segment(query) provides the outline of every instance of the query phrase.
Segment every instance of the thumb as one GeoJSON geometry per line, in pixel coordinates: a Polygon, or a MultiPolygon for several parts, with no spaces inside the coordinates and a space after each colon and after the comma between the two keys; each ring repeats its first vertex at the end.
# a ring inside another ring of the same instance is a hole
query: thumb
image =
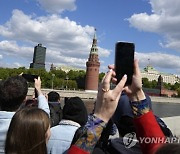
{"type": "Polygon", "coordinates": [[[121,80],[114,89],[113,92],[116,98],[117,97],[120,95],[124,88],[123,88],[127,80],[127,75],[125,74],[121,80]]]}

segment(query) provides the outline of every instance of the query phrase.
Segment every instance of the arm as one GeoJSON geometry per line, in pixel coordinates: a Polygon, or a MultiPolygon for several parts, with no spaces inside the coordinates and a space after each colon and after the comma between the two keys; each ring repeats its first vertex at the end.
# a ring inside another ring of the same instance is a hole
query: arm
{"type": "Polygon", "coordinates": [[[137,61],[135,61],[134,64],[134,70],[133,81],[131,85],[124,88],[131,102],[130,104],[131,104],[132,109],[135,119],[134,117],[134,122],[136,129],[137,136],[140,143],[141,148],[144,154],[150,154],[154,153],[159,146],[164,142],[165,137],[153,114],[153,113],[150,109],[150,105],[151,101],[150,99],[146,99],[146,97],[142,89],[142,84],[141,75],[137,61]],[[143,138],[159,138],[160,140],[160,142],[147,144],[148,143],[142,142],[143,138]]]}
{"type": "Polygon", "coordinates": [[[39,76],[38,79],[34,79],[35,81],[35,87],[37,91],[38,97],[38,108],[42,109],[43,110],[50,116],[50,111],[47,99],[46,98],[43,94],[41,90],[41,80],[39,76]]]}
{"type": "Polygon", "coordinates": [[[113,71],[109,71],[105,76],[102,81],[101,85],[99,87],[96,103],[94,114],[90,116],[89,117],[88,121],[85,127],[87,129],[84,134],[79,138],[75,144],[76,145],[71,146],[68,152],[68,154],[75,154],[73,153],[80,154],[84,154],[91,153],[100,137],[104,127],[106,127],[106,125],[107,123],[114,113],[117,106],[118,102],[119,99],[125,83],[127,79],[127,78],[126,74],[119,83],[113,90],[109,90],[110,88],[110,84],[111,80],[115,74],[115,72],[113,71]]]}

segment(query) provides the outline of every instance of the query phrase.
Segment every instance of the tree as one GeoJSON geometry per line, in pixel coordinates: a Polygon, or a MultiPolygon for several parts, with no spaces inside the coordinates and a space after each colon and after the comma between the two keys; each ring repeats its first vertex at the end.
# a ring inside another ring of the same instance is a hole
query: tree
{"type": "Polygon", "coordinates": [[[105,73],[101,72],[99,75],[99,81],[100,83],[105,75],[105,73]]]}
{"type": "Polygon", "coordinates": [[[178,90],[177,88],[178,96],[179,98],[180,96],[180,87],[178,90]]]}
{"type": "Polygon", "coordinates": [[[151,88],[156,88],[157,86],[157,82],[158,81],[154,80],[151,82],[151,88]]]}
{"type": "Polygon", "coordinates": [[[149,83],[148,78],[142,78],[142,83],[144,88],[151,88],[150,81],[149,83]]]}

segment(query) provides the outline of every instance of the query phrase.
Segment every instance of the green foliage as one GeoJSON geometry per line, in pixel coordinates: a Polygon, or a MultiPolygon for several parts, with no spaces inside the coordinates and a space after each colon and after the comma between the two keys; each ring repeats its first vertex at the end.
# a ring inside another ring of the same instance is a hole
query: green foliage
{"type": "MultiPolygon", "coordinates": [[[[169,83],[163,83],[163,87],[166,89],[170,90],[174,90],[178,92],[178,96],[180,97],[180,83],[177,83],[177,82],[173,85],[172,85],[169,83]]],[[[156,89],[157,87],[157,81],[153,80],[154,81],[148,81],[148,79],[146,78],[142,78],[143,87],[145,88],[149,88],[156,89]]]]}
{"type": "Polygon", "coordinates": [[[105,73],[101,72],[99,75],[99,81],[100,83],[105,75],[105,73]]]}
{"type": "MultiPolygon", "coordinates": [[[[85,89],[85,80],[86,72],[82,70],[77,71],[71,70],[67,73],[65,71],[59,70],[53,70],[49,72],[43,69],[26,69],[25,67],[21,67],[19,68],[12,68],[14,69],[8,68],[0,68],[0,79],[4,80],[10,76],[13,76],[21,74],[22,72],[28,74],[38,75],[41,77],[42,83],[42,88],[52,88],[52,85],[54,89],[85,89]]],[[[146,88],[157,88],[157,81],[154,80],[149,82],[147,78],[142,78],[143,87],[146,88]]],[[[165,83],[163,83],[164,88],[171,90],[176,90],[178,93],[179,98],[180,96],[180,83],[176,83],[173,85],[165,83]]],[[[99,75],[99,82],[101,82],[105,74],[101,72],[99,75]]],[[[34,83],[29,83],[29,86],[32,87],[34,86],[34,83]]]]}
{"type": "Polygon", "coordinates": [[[174,90],[178,90],[180,87],[180,83],[178,83],[176,82],[175,84],[171,86],[171,89],[174,90]]]}
{"type": "Polygon", "coordinates": [[[178,95],[179,98],[180,96],[180,88],[177,89],[178,95]]]}
{"type": "Polygon", "coordinates": [[[169,83],[163,83],[164,88],[169,90],[173,90],[170,88],[173,86],[169,83]]]}
{"type": "Polygon", "coordinates": [[[151,82],[148,81],[148,78],[142,78],[142,83],[144,88],[151,88],[151,82]]]}
{"type": "MultiPolygon", "coordinates": [[[[46,70],[42,69],[26,69],[25,67],[22,67],[18,68],[12,68],[14,69],[8,68],[0,68],[0,79],[4,80],[5,79],[11,76],[15,76],[20,74],[23,73],[35,75],[39,75],[41,77],[42,83],[42,88],[51,88],[53,87],[55,89],[84,89],[85,85],[85,75],[86,75],[85,71],[79,70],[81,71],[74,71],[72,70],[67,73],[65,71],[59,70],[55,70],[48,72],[46,70]],[[67,79],[68,76],[68,81],[67,79]]],[[[29,83],[29,87],[34,87],[34,83],[29,83]]]]}
{"type": "Polygon", "coordinates": [[[65,79],[67,75],[65,71],[59,70],[54,70],[50,71],[51,74],[55,74],[56,77],[60,78],[65,79]]]}
{"type": "Polygon", "coordinates": [[[159,83],[155,80],[154,79],[151,83],[151,88],[156,88],[157,87],[157,83],[159,83]]]}

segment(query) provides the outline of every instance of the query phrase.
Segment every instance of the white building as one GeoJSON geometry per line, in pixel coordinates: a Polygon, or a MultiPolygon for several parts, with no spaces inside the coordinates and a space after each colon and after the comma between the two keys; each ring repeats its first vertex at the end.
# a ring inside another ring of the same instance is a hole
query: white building
{"type": "Polygon", "coordinates": [[[81,71],[81,70],[85,71],[85,69],[81,69],[70,66],[66,66],[64,65],[57,67],[52,64],[51,65],[50,71],[51,70],[61,70],[67,73],[71,70],[76,71],[81,71]]]}
{"type": "Polygon", "coordinates": [[[180,84],[180,78],[177,76],[173,74],[170,74],[162,73],[153,68],[152,66],[148,65],[147,68],[146,66],[142,72],[141,70],[142,78],[148,78],[149,81],[153,81],[154,80],[158,81],[159,74],[160,75],[161,75],[163,79],[163,82],[167,83],[174,84],[177,82],[179,82],[180,84]]]}

